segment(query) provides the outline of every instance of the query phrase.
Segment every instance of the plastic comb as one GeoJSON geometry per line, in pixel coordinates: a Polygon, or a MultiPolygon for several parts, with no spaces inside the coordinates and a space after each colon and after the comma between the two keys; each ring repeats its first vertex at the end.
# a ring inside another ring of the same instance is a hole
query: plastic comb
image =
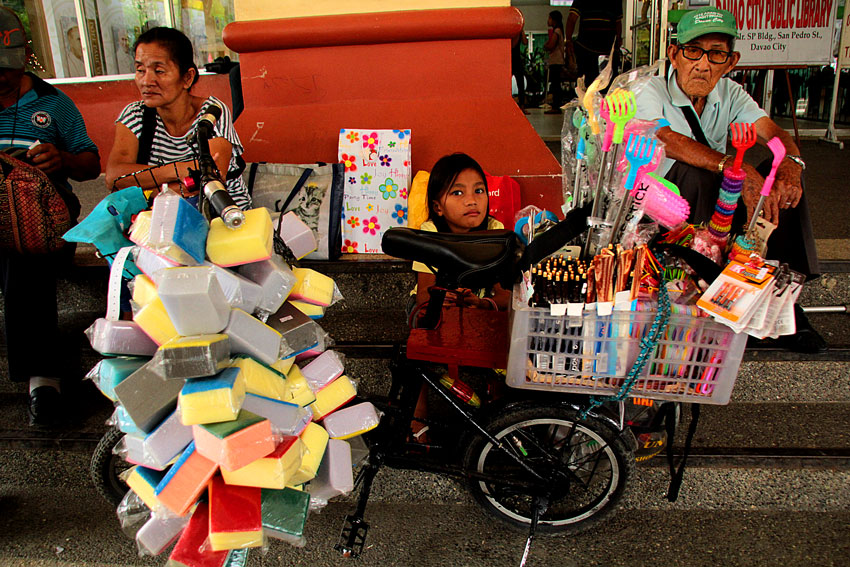
{"type": "Polygon", "coordinates": [[[737,150],[733,165],[733,170],[740,170],[742,165],[745,151],[750,148],[756,143],[757,137],[755,126],[753,123],[733,123],[730,127],[732,131],[732,144],[737,150]]]}

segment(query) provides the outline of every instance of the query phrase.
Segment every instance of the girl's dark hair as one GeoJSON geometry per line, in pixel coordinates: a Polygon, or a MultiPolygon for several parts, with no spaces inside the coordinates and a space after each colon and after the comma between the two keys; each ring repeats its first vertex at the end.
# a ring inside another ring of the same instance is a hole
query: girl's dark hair
{"type": "MultiPolygon", "coordinates": [[[[478,162],[465,153],[454,153],[440,158],[434,165],[431,171],[427,186],[427,198],[429,218],[434,224],[438,232],[452,232],[443,216],[438,215],[434,208],[434,202],[439,200],[454,184],[457,177],[464,170],[471,169],[479,173],[487,189],[486,175],[478,162]]],[[[473,231],[486,230],[490,216],[488,211],[480,225],[472,229],[473,231]]]]}
{"type": "Polygon", "coordinates": [[[177,65],[182,77],[191,69],[195,69],[195,74],[191,87],[199,80],[199,70],[195,63],[193,45],[187,36],[179,30],[167,27],[154,27],[141,34],[133,44],[134,55],[139,44],[157,43],[169,52],[172,59],[177,65]]]}
{"type": "Polygon", "coordinates": [[[558,10],[550,11],[549,16],[554,21],[554,27],[560,29],[563,33],[564,31],[563,18],[562,13],[558,10]]]}

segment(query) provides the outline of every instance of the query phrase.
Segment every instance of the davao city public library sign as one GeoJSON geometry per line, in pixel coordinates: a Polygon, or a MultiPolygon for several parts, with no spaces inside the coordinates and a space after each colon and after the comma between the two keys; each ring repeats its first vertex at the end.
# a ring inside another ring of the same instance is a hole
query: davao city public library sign
{"type": "Polygon", "coordinates": [[[715,0],[715,6],[730,11],[736,18],[739,30],[736,48],[742,55],[739,67],[762,67],[824,65],[831,63],[833,50],[833,27],[835,22],[838,0],[715,0]]]}

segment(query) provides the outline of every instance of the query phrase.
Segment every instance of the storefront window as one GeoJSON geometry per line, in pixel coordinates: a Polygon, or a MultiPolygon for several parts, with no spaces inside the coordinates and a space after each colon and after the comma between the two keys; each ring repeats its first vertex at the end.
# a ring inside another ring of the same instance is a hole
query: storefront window
{"type": "Polygon", "coordinates": [[[233,0],[81,0],[78,5],[75,0],[0,0],[0,4],[16,12],[24,24],[34,55],[28,68],[42,77],[61,79],[128,74],[133,72],[133,60],[132,45],[141,33],[154,26],[172,26],[182,30],[192,40],[196,53],[196,63],[200,67],[218,57],[227,55],[236,61],[237,56],[226,48],[221,39],[223,28],[234,19],[233,0]]]}

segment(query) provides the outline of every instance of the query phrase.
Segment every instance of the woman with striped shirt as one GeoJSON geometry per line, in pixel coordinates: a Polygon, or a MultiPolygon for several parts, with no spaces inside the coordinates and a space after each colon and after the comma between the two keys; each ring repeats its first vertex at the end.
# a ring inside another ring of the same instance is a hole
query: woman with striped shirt
{"type": "Polygon", "coordinates": [[[185,196],[192,196],[180,181],[189,176],[189,168],[195,168],[196,145],[191,141],[199,120],[206,112],[207,106],[214,103],[223,108],[221,117],[216,123],[214,136],[210,141],[210,150],[220,172],[227,177],[226,186],[235,203],[244,209],[251,208],[251,201],[245,184],[240,174],[239,159],[243,149],[233,125],[230,111],[224,103],[212,96],[205,99],[191,94],[192,86],[197,82],[199,71],[194,62],[193,48],[189,39],[179,30],[158,26],[141,34],[134,45],[135,81],[143,100],[128,104],[117,119],[114,144],[108,160],[106,175],[107,185],[112,191],[139,184],[143,189],[158,189],[165,183],[185,196]],[[153,138],[148,157],[138,155],[145,117],[145,108],[155,108],[155,113],[148,113],[148,120],[155,120],[153,138]]]}

